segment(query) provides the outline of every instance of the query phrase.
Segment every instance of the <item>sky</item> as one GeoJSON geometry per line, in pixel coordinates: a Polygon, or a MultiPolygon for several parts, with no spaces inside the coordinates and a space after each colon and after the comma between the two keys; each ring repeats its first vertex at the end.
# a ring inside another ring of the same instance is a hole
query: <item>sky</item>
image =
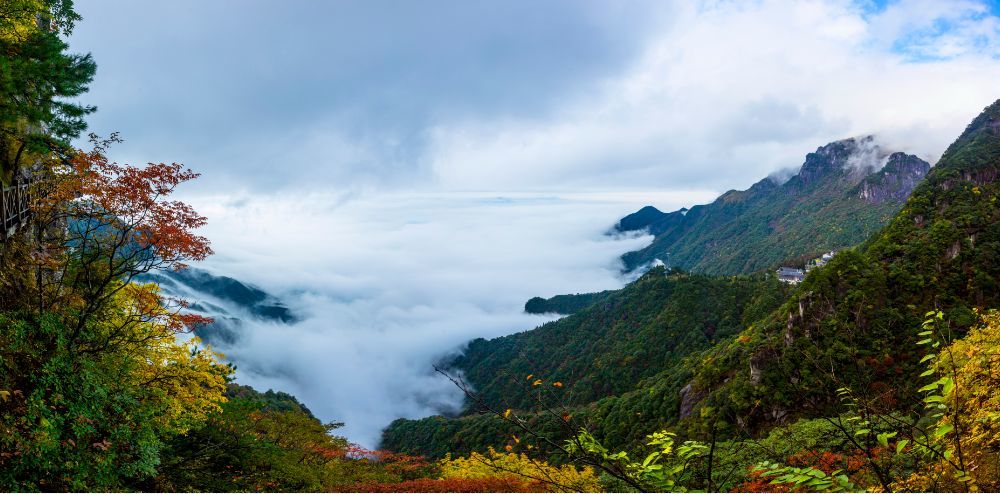
{"type": "Polygon", "coordinates": [[[445,191],[521,190],[550,191],[744,188],[776,169],[799,166],[805,154],[832,140],[870,133],[933,161],[971,118],[1000,95],[1000,9],[995,1],[955,0],[849,1],[845,0],[679,1],[370,1],[102,0],[77,2],[83,18],[70,40],[73,49],[94,54],[99,71],[85,102],[98,105],[90,129],[101,134],[119,130],[126,141],[112,155],[124,161],[178,161],[204,173],[199,192],[309,190],[369,192],[390,190],[445,191]]]}
{"type": "Polygon", "coordinates": [[[243,341],[220,349],[238,366],[238,382],[292,392],[325,421],[345,421],[344,435],[367,447],[376,447],[381,429],[398,417],[414,418],[456,409],[462,392],[432,371],[432,364],[478,337],[494,337],[529,329],[552,318],[522,313],[527,298],[619,288],[624,284],[619,255],[649,244],[650,236],[616,237],[604,235],[617,219],[649,203],[667,211],[710,201],[723,190],[745,188],[770,174],[799,166],[807,153],[834,140],[875,132],[882,146],[914,153],[933,162],[980,110],[1000,97],[1000,9],[996,2],[925,0],[883,2],[835,0],[688,1],[564,0],[449,1],[77,0],[83,18],[70,39],[72,50],[94,54],[98,74],[82,101],[99,107],[89,120],[92,131],[105,135],[118,130],[126,141],[109,151],[121,163],[181,162],[204,174],[180,194],[209,219],[205,234],[217,253],[198,267],[255,284],[285,301],[304,318],[291,326],[251,322],[243,341]]]}

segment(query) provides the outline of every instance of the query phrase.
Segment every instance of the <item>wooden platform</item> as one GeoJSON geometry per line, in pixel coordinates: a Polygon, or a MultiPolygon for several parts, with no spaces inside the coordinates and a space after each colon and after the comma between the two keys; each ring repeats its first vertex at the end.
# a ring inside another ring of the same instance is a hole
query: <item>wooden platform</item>
{"type": "Polygon", "coordinates": [[[27,178],[18,178],[14,183],[8,186],[3,186],[0,190],[0,219],[2,223],[0,227],[0,240],[13,236],[20,229],[28,224],[31,213],[30,209],[32,189],[31,191],[32,180],[27,178]]]}

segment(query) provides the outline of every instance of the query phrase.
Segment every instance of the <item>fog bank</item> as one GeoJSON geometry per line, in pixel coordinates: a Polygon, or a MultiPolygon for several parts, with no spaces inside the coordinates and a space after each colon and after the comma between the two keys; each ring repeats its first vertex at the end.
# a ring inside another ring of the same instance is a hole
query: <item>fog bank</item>
{"type": "Polygon", "coordinates": [[[620,287],[618,255],[649,243],[649,236],[612,238],[603,234],[622,216],[650,202],[667,211],[712,199],[714,192],[545,195],[541,194],[500,195],[496,194],[399,195],[347,198],[332,195],[215,197],[188,198],[210,221],[203,233],[211,239],[217,254],[199,266],[254,284],[278,296],[305,319],[292,325],[246,321],[246,332],[238,343],[219,348],[238,366],[238,381],[263,389],[272,388],[294,393],[324,421],[344,421],[342,434],[366,447],[376,447],[381,429],[397,417],[419,417],[456,409],[462,402],[461,392],[431,370],[431,364],[476,337],[488,338],[530,329],[548,320],[546,316],[523,314],[523,305],[529,297],[602,290],[620,287]]]}

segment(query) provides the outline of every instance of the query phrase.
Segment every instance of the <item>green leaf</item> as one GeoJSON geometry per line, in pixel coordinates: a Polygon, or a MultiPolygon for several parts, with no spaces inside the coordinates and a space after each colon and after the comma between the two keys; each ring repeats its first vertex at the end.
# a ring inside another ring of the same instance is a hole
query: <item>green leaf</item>
{"type": "Polygon", "coordinates": [[[917,391],[921,392],[932,391],[937,389],[939,385],[938,381],[933,383],[929,384],[922,387],[917,391]]]}
{"type": "Polygon", "coordinates": [[[950,432],[954,429],[953,425],[949,423],[939,425],[935,431],[935,436],[942,437],[950,432]]]}
{"type": "Polygon", "coordinates": [[[910,441],[906,439],[904,439],[897,442],[896,447],[896,454],[900,454],[910,441]]]}
{"type": "Polygon", "coordinates": [[[893,437],[897,435],[896,431],[891,433],[881,433],[877,435],[877,440],[880,445],[884,447],[888,447],[888,440],[893,437]]]}
{"type": "Polygon", "coordinates": [[[945,395],[951,394],[955,387],[955,382],[951,379],[946,379],[942,384],[942,394],[945,395]]]}

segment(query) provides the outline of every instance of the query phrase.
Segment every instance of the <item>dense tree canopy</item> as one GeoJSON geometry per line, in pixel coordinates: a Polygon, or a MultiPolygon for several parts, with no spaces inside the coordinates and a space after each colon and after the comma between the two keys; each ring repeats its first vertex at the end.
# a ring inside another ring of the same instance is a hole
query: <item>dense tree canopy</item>
{"type": "Polygon", "coordinates": [[[63,37],[71,31],[74,23],[80,18],[73,10],[71,0],[8,0],[0,8],[0,180],[8,184],[20,166],[50,152],[69,152],[69,141],[86,129],[85,116],[94,111],[95,107],[78,104],[72,99],[86,92],[96,70],[96,65],[90,56],[69,53],[67,44],[63,37]]]}

